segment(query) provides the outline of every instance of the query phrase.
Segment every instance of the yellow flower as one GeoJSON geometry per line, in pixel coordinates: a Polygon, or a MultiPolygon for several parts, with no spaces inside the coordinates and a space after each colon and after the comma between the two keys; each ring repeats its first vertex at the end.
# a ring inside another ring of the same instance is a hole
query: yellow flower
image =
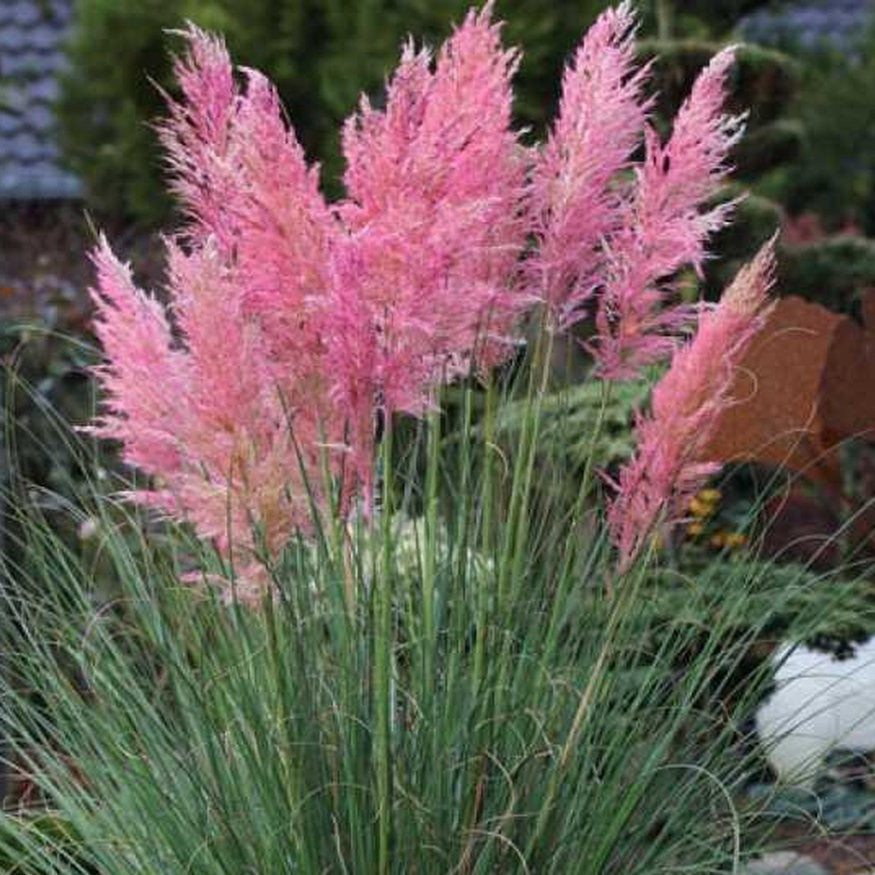
{"type": "Polygon", "coordinates": [[[716,505],[722,498],[722,494],[720,490],[712,488],[707,488],[702,490],[697,494],[697,498],[702,502],[712,505],[716,505]]]}
{"type": "Polygon", "coordinates": [[[704,519],[712,515],[714,509],[713,505],[707,503],[700,500],[698,496],[697,496],[690,500],[689,510],[692,515],[700,519],[704,519]]]}

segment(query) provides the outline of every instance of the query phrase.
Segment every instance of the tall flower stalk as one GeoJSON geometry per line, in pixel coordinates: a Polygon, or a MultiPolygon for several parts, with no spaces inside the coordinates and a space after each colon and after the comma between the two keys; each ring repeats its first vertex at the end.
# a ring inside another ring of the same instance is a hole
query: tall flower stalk
{"type": "Polygon", "coordinates": [[[734,371],[754,336],[762,326],[770,308],[768,293],[773,280],[774,266],[773,240],[765,245],[750,264],[742,268],[715,308],[702,310],[694,338],[676,349],[669,369],[653,391],[650,415],[640,415],[637,426],[637,452],[619,473],[618,494],[609,511],[609,524],[620,555],[620,572],[627,570],[640,554],[659,524],[671,524],[689,499],[720,467],[719,461],[702,458],[702,449],[711,437],[721,411],[734,400],[729,393],[734,377],[734,371]]]}
{"type": "Polygon", "coordinates": [[[708,237],[728,222],[735,204],[731,201],[703,211],[702,205],[718,191],[728,171],[727,154],[741,137],[743,117],[723,114],[726,81],[735,56],[731,47],[717,54],[697,78],[691,94],[676,117],[670,139],[663,145],[651,125],[645,125],[645,156],[642,166],[636,168],[634,184],[622,208],[626,216],[619,232],[607,241],[603,288],[597,313],[598,343],[594,350],[600,372],[606,379],[625,379],[635,375],[645,366],[665,359],[673,347],[672,339],[690,318],[689,310],[672,300],[673,286],[669,279],[688,264],[701,273],[708,237]]]}
{"type": "Polygon", "coordinates": [[[538,246],[526,263],[528,280],[548,309],[550,326],[560,331],[587,315],[587,308],[604,284],[605,244],[623,229],[625,190],[619,184],[621,174],[633,168],[632,156],[641,141],[641,133],[653,101],[644,94],[650,67],[635,68],[635,20],[630,3],[604,13],[588,32],[564,72],[558,116],[546,143],[535,155],[529,202],[531,223],[538,246]]]}

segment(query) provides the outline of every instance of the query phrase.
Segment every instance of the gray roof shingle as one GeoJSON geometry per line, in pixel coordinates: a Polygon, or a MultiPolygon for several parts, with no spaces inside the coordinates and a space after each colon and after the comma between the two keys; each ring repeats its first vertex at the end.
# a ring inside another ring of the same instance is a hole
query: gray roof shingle
{"type": "Polygon", "coordinates": [[[0,199],[74,199],[82,196],[82,186],[78,179],[62,167],[55,137],[53,105],[59,94],[58,75],[66,65],[63,42],[73,18],[73,0],[0,0],[0,199]]]}
{"type": "Polygon", "coordinates": [[[797,0],[758,10],[742,19],[739,25],[739,30],[745,38],[751,41],[769,44],[790,41],[804,48],[814,49],[825,45],[851,52],[856,42],[875,24],[875,0],[797,0]]]}

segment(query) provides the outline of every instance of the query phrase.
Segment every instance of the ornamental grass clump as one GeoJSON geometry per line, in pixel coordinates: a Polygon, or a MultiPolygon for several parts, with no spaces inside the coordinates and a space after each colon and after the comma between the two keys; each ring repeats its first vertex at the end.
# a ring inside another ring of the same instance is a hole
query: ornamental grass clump
{"type": "Polygon", "coordinates": [[[702,267],[710,235],[730,217],[732,204],[711,208],[741,123],[722,109],[733,53],[723,52],[702,72],[664,143],[652,127],[647,68],[634,64],[635,19],[628,3],[602,14],[565,71],[559,115],[544,145],[526,146],[512,124],[511,81],[521,56],[503,46],[489,4],[470,14],[435,54],[407,45],[381,105],[364,99],[343,130],[346,195],[327,203],[268,81],[254,70],[235,71],[221,40],[190,27],[177,69],[182,95],[160,128],[186,224],[168,240],[167,308],[139,288],[103,239],[95,252],[95,327],[106,361],[96,370],[106,397],[92,434],[121,441],[124,458],[148,480],[116,497],[86,496],[87,521],[116,590],[95,587],[91,562],[53,537],[37,509],[18,504],[21,535],[2,627],[14,653],[8,732],[18,763],[62,826],[46,838],[26,815],[0,818],[0,852],[17,853],[23,874],[75,873],[582,872],[726,871],[739,863],[752,817],[735,804],[752,762],[735,747],[739,716],[757,694],[732,687],[747,650],[789,600],[768,568],[741,572],[719,568],[678,588],[704,615],[686,623],[645,589],[655,535],[678,518],[689,496],[718,466],[698,453],[729,394],[732,371],[767,310],[773,257],[768,244],[715,307],[683,305],[674,282],[678,270],[702,267]],[[670,360],[648,413],[639,413],[637,454],[621,470],[605,516],[591,454],[578,485],[553,461],[541,470],[540,422],[555,335],[586,319],[595,329],[589,345],[603,393],[590,444],[597,446],[612,386],[670,360]],[[502,404],[524,410],[513,447],[499,437],[502,404]],[[748,621],[751,591],[768,591],[762,618],[748,621]],[[155,510],[163,516],[163,539],[146,535],[155,510]],[[457,405],[441,406],[452,382],[457,405]]]}

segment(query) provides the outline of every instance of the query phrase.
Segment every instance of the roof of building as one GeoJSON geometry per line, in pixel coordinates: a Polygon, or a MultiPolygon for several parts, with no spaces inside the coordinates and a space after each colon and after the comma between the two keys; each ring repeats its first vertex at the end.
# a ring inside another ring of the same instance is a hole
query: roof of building
{"type": "Polygon", "coordinates": [[[803,48],[814,49],[825,45],[844,50],[851,50],[856,42],[875,24],[875,2],[871,0],[797,0],[793,2],[778,3],[758,10],[743,18],[739,24],[739,29],[743,36],[750,41],[771,44],[790,41],[803,48]]]}
{"type": "Polygon", "coordinates": [[[82,187],[77,177],[62,168],[56,139],[53,106],[59,91],[58,77],[66,62],[63,43],[73,17],[73,0],[0,0],[0,199],[73,199],[82,196],[82,187]]]}

